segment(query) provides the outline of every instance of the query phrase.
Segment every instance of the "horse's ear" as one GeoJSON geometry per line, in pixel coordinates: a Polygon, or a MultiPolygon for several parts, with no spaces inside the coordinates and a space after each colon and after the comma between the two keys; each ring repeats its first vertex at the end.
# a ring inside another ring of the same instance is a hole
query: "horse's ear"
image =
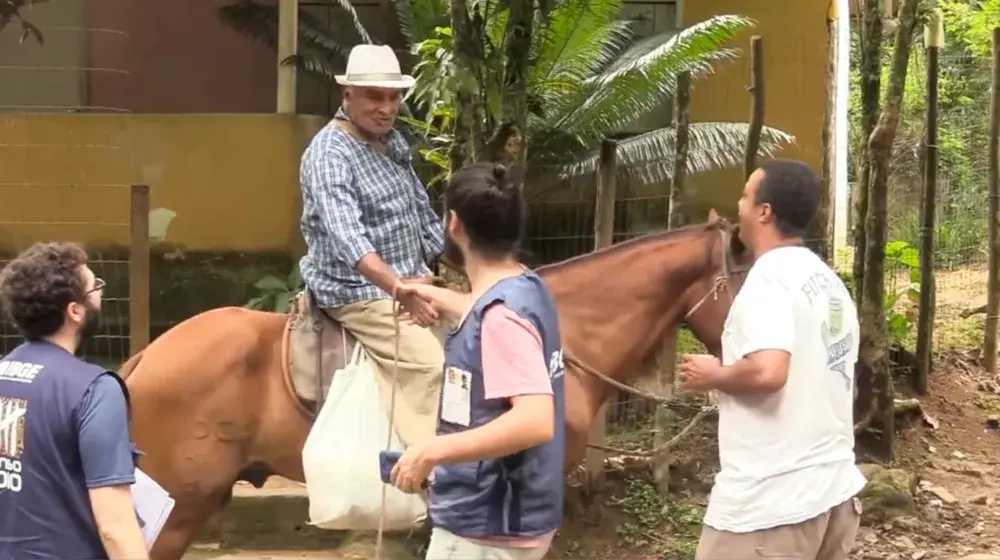
{"type": "Polygon", "coordinates": [[[714,208],[709,209],[708,219],[708,223],[716,223],[719,219],[720,217],[714,208]]]}

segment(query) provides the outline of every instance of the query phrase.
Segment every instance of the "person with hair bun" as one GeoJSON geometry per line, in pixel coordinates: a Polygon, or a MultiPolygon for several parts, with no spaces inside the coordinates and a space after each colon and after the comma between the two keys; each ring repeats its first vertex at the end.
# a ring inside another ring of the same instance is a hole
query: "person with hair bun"
{"type": "Polygon", "coordinates": [[[521,190],[501,164],[475,164],[454,174],[446,187],[446,213],[445,257],[465,269],[471,286],[469,295],[418,283],[404,283],[399,290],[422,297],[458,323],[445,344],[445,369],[436,439],[408,448],[392,471],[392,483],[405,492],[420,492],[433,472],[430,488],[430,513],[433,529],[427,560],[541,560],[563,518],[564,458],[564,431],[563,360],[556,306],[541,279],[518,262],[516,255],[523,235],[525,212],[521,190]]]}

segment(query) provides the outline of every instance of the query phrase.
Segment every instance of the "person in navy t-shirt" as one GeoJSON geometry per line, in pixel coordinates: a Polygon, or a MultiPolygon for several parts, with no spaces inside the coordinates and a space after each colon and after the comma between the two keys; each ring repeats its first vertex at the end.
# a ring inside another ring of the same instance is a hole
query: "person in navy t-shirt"
{"type": "Polygon", "coordinates": [[[135,480],[135,453],[129,437],[127,388],[116,374],[76,357],[83,342],[99,329],[103,283],[87,265],[87,255],[79,245],[66,243],[36,244],[10,262],[0,273],[0,304],[26,341],[0,360],[0,560],[19,560],[27,558],[78,559],[148,559],[148,555],[133,504],[131,486],[135,480]]]}

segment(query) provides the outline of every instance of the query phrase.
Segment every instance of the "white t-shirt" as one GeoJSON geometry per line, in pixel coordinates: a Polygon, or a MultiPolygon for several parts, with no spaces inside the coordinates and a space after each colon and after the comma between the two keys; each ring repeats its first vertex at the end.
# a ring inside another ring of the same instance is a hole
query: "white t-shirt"
{"type": "Polygon", "coordinates": [[[854,366],[858,356],[859,330],[856,308],[844,283],[820,258],[805,247],[783,247],[767,252],[756,261],[729,312],[722,337],[723,365],[730,365],[758,350],[777,349],[791,352],[787,384],[776,394],[761,396],[739,396],[718,392],[720,471],[715,480],[704,523],[714,529],[742,533],[807,521],[858,494],[866,482],[855,464],[853,418],[854,366]]]}

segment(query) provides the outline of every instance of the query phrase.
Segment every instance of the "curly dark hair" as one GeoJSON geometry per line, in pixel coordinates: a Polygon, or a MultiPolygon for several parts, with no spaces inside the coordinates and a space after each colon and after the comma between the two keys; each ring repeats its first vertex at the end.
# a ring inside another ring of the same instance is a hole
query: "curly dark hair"
{"type": "Polygon", "coordinates": [[[0,273],[0,302],[6,314],[26,339],[37,340],[55,333],[63,326],[66,307],[71,303],[84,301],[86,287],[79,268],[87,263],[87,254],[80,245],[73,243],[36,243],[7,264],[0,273]]]}

